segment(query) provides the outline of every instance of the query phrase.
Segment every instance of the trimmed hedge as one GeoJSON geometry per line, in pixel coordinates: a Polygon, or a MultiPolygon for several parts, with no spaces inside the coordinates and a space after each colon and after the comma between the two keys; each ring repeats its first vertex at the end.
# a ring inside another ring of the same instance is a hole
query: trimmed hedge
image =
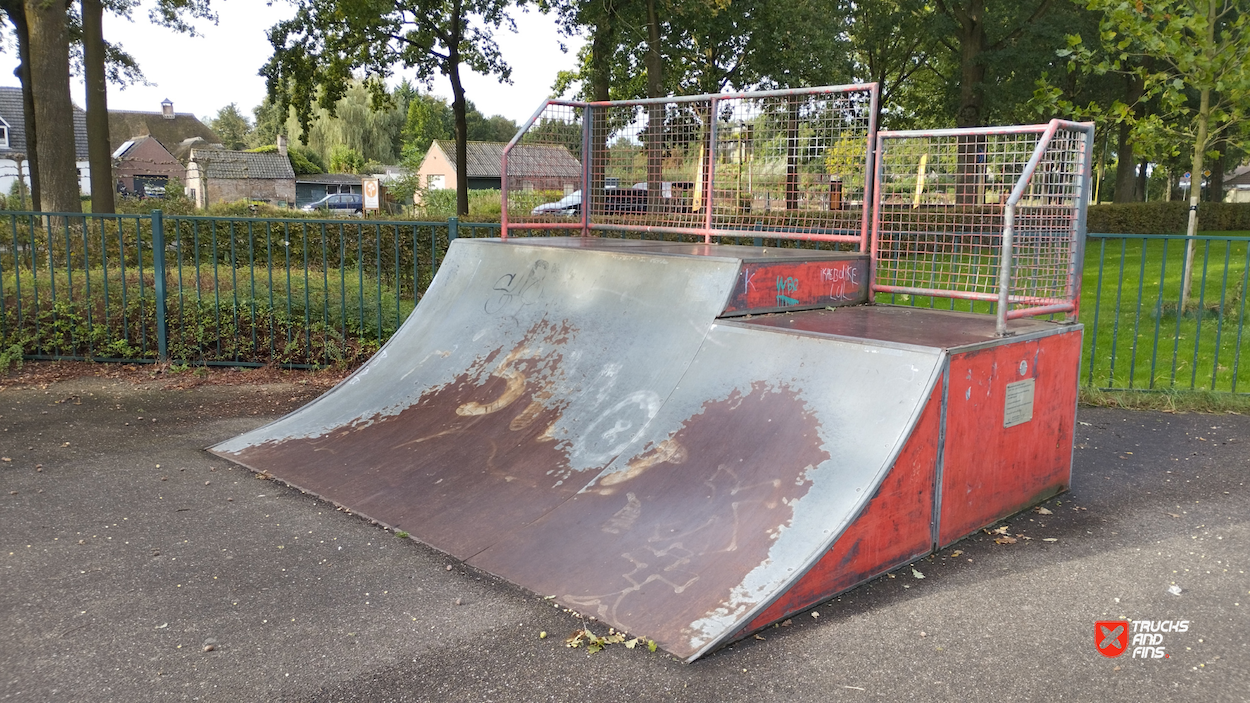
{"type": "MultiPolygon", "coordinates": [[[[1142,203],[1107,203],[1090,206],[1088,213],[1087,231],[1093,233],[1130,234],[1184,234],[1187,227],[1188,217],[1188,201],[1161,201],[1142,203]]],[[[1250,203],[1203,202],[1199,204],[1197,229],[1202,232],[1250,230],[1250,203]]]]}

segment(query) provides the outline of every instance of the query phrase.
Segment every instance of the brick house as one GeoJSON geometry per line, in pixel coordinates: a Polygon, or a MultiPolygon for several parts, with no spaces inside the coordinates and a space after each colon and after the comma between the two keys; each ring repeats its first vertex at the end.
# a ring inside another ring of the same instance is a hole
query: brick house
{"type": "Polygon", "coordinates": [[[166,100],[161,103],[161,112],[109,110],[109,133],[114,165],[114,175],[125,194],[141,194],[138,184],[144,184],[144,193],[150,194],[153,187],[164,187],[162,182],[174,177],[186,182],[186,163],[190,155],[190,144],[201,148],[220,145],[221,139],[194,115],[174,112],[172,101],[166,100]]]}
{"type": "Polygon", "coordinates": [[[190,157],[186,169],[186,192],[198,208],[203,209],[214,203],[226,203],[244,200],[265,202],[280,207],[291,207],[296,201],[295,175],[285,148],[273,153],[256,153],[209,148],[205,149],[195,148],[190,150],[190,157]]]}
{"type": "Polygon", "coordinates": [[[186,175],[186,167],[157,140],[149,136],[142,136],[126,141],[113,152],[114,170],[118,192],[123,195],[145,197],[162,196],[169,179],[174,178],[184,182],[186,175]]]}

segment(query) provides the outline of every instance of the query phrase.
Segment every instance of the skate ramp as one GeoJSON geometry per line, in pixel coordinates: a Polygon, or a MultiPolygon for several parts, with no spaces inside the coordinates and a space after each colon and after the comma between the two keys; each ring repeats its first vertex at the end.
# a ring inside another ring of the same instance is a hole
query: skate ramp
{"type": "MultiPolygon", "coordinates": [[[[942,349],[838,339],[718,319],[742,293],[754,248],[714,247],[699,251],[650,243],[590,243],[575,239],[533,242],[457,241],[417,310],[376,357],[324,397],[271,424],[222,443],[211,451],[347,507],[470,563],[626,631],[654,638],[665,650],[690,661],[735,636],[825,554],[875,492],[906,441],[941,371],[942,349]]],[[[837,262],[848,256],[808,252],[837,262]]]]}

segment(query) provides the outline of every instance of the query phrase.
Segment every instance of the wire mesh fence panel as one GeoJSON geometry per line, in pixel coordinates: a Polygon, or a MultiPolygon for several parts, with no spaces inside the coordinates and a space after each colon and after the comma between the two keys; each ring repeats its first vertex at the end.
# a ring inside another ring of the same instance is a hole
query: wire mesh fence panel
{"type": "Polygon", "coordinates": [[[760,237],[866,243],[870,153],[875,128],[876,84],[767,92],[592,103],[547,102],[504,152],[505,235],[557,229],[671,235],[675,238],[760,237]]]}
{"type": "Polygon", "coordinates": [[[1081,130],[1060,128],[1053,132],[1014,210],[1010,300],[1013,308],[1008,317],[1023,316],[1040,309],[1074,304],[1079,294],[1079,261],[1082,255],[1085,202],[1088,198],[1085,165],[1091,136],[1081,130]]]}
{"type": "Polygon", "coordinates": [[[529,223],[536,229],[582,228],[582,197],[585,175],[583,153],[585,137],[584,122],[586,108],[580,104],[554,101],[545,104],[520,135],[501,155],[503,176],[502,185],[506,221],[529,223]]]}
{"type": "Polygon", "coordinates": [[[701,205],[705,177],[703,167],[711,139],[710,101],[596,104],[592,109],[590,177],[591,193],[588,217],[590,225],[696,230],[702,228],[706,221],[701,205]]]}
{"type": "Polygon", "coordinates": [[[877,200],[873,229],[874,291],[997,303],[1004,298],[1010,305],[1003,318],[1075,310],[1088,184],[1090,132],[1086,126],[1055,121],[1051,124],[1018,128],[884,132],[879,134],[877,200]],[[1008,277],[1004,282],[1004,242],[1009,248],[1008,277]]]}
{"type": "Polygon", "coordinates": [[[719,231],[760,231],[771,235],[854,242],[865,241],[867,218],[866,188],[869,181],[869,157],[874,119],[875,92],[871,85],[759,97],[737,96],[716,100],[716,146],[713,156],[711,229],[719,231]]]}

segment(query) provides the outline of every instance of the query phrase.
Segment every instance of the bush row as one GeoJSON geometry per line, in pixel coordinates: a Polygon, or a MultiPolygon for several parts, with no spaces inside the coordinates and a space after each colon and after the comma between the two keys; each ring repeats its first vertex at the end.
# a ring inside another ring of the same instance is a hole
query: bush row
{"type": "MultiPolygon", "coordinates": [[[[1088,209],[1087,231],[1093,233],[1132,234],[1185,234],[1188,221],[1188,201],[1162,201],[1141,203],[1110,203],[1094,205],[1088,209]]],[[[1198,232],[1250,231],[1250,203],[1207,202],[1199,204],[1198,215],[1198,232]]]]}

